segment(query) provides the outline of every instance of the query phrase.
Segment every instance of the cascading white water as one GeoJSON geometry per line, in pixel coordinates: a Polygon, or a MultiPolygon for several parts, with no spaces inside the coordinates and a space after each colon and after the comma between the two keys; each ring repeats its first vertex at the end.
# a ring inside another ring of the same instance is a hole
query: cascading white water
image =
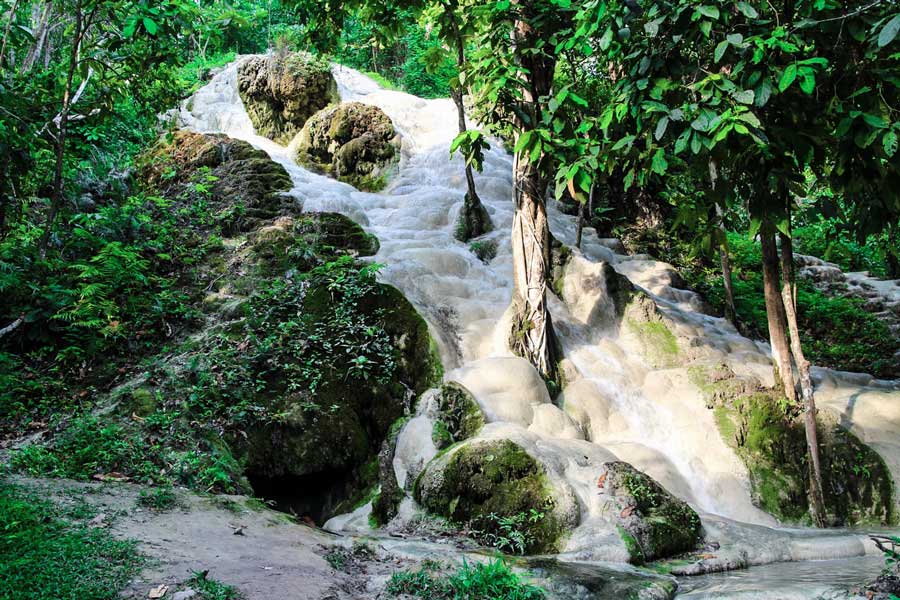
{"type": "MultiPolygon", "coordinates": [[[[295,185],[290,193],[301,200],[306,211],[335,211],[348,215],[378,237],[382,246],[373,260],[386,264],[380,278],[398,287],[425,317],[439,345],[448,375],[471,388],[493,421],[484,435],[499,437],[514,435],[530,441],[533,450],[558,462],[583,508],[590,506],[597,471],[576,468],[567,453],[582,454],[587,446],[601,446],[598,456],[623,459],[650,473],[672,492],[689,501],[698,511],[751,523],[774,524],[773,519],[752,505],[744,467],[720,438],[710,414],[681,370],[653,370],[606,329],[581,317],[577,308],[551,297],[551,310],[566,355],[580,376],[563,393],[565,413],[549,403],[546,392],[523,389],[519,361],[509,358],[503,319],[511,297],[511,254],[509,236],[512,221],[511,158],[498,143],[486,152],[483,172],[476,174],[476,186],[496,228],[486,237],[497,242],[497,256],[488,265],[481,262],[466,246],[453,238],[453,229],[466,191],[462,160],[449,155],[449,145],[456,133],[456,107],[448,100],[425,100],[400,92],[385,90],[357,71],[336,65],[333,70],[342,99],[377,105],[391,118],[402,137],[402,155],[398,173],[384,193],[365,193],[296,165],[289,149],[255,134],[237,92],[237,67],[233,63],[183,105],[179,117],[184,127],[201,132],[220,132],[252,143],[285,167],[295,185]],[[585,417],[576,423],[570,416],[580,409],[585,417]]],[[[667,265],[646,258],[616,254],[614,244],[601,240],[588,228],[582,253],[576,253],[575,268],[588,272],[602,259],[650,293],[683,335],[718,360],[727,361],[739,372],[768,377],[767,346],[740,337],[730,324],[696,311],[700,303],[693,293],[672,288],[667,265]]],[[[567,244],[574,242],[574,219],[549,208],[552,234],[567,244]]],[[[405,443],[420,453],[431,431],[422,429],[405,443]]],[[[840,411],[844,396],[837,393],[827,396],[840,411]]],[[[900,424],[900,413],[890,417],[900,424]]]]}

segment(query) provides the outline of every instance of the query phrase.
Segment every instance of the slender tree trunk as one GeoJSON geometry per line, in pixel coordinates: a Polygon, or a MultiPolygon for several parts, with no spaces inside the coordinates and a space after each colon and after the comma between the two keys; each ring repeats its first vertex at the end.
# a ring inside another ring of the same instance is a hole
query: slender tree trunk
{"type": "MultiPolygon", "coordinates": [[[[541,163],[544,157],[533,163],[524,150],[515,154],[513,166],[513,197],[515,208],[512,230],[513,273],[514,289],[512,302],[514,311],[510,344],[515,353],[528,359],[547,381],[557,381],[556,344],[551,318],[546,301],[546,292],[550,258],[550,236],[545,203],[546,182],[541,163]]],[[[520,6],[527,19],[515,21],[513,32],[517,48],[517,59],[529,84],[523,91],[522,110],[530,116],[529,123],[519,122],[517,137],[540,122],[539,98],[548,95],[551,89],[556,60],[529,51],[539,45],[537,33],[527,21],[528,3],[524,1],[520,6]]]]}
{"type": "MultiPolygon", "coordinates": [[[[466,164],[465,171],[467,190],[456,233],[457,240],[464,242],[488,232],[493,228],[490,218],[477,193],[475,184],[474,175],[471,165],[466,164]]],[[[462,73],[465,66],[465,55],[464,42],[456,20],[456,14],[457,6],[453,3],[445,7],[452,27],[452,31],[456,45],[456,57],[458,69],[462,73]]],[[[464,101],[464,91],[462,86],[451,90],[451,96],[457,109],[458,127],[461,134],[467,130],[464,101]]]]}
{"type": "Polygon", "coordinates": [[[27,54],[22,64],[21,71],[23,73],[28,72],[40,56],[41,52],[45,45],[49,27],[49,22],[53,7],[52,2],[48,0],[44,5],[42,10],[35,8],[36,13],[33,12],[34,32],[34,43],[27,54]]]}
{"type": "Polygon", "coordinates": [[[4,61],[5,61],[6,49],[9,33],[13,23],[16,19],[16,13],[18,8],[19,0],[15,0],[8,14],[8,18],[6,23],[2,40],[0,43],[0,69],[2,69],[4,61]]]}
{"type": "Polygon", "coordinates": [[[783,233],[779,233],[781,245],[782,271],[782,297],[789,329],[791,350],[799,375],[801,394],[805,409],[805,427],[810,467],[810,497],[813,521],[820,527],[824,527],[826,523],[826,515],[816,425],[816,408],[810,370],[810,364],[804,357],[797,318],[796,303],[796,289],[794,279],[792,239],[783,233]]]}
{"type": "Polygon", "coordinates": [[[583,233],[584,223],[586,219],[586,214],[588,215],[592,214],[595,189],[595,184],[592,182],[587,203],[579,203],[579,210],[576,223],[575,242],[575,247],[580,249],[581,247],[583,233]]]}
{"type": "Polygon", "coordinates": [[[53,226],[62,203],[63,191],[63,169],[68,121],[74,77],[78,66],[80,48],[83,37],[84,16],[80,1],[75,10],[75,26],[61,110],[59,114],[58,128],[55,147],[56,151],[53,187],[50,210],[44,230],[39,243],[39,252],[42,258],[46,256],[46,251],[53,226]]]}
{"type": "Polygon", "coordinates": [[[783,388],[786,397],[793,405],[797,399],[792,370],[790,349],[786,331],[787,327],[785,309],[780,291],[780,283],[778,257],[773,228],[770,224],[764,223],[760,232],[761,242],[765,301],[769,334],[772,351],[776,386],[783,388]]]}
{"type": "MultiPolygon", "coordinates": [[[[733,280],[727,241],[727,237],[723,222],[722,210],[718,202],[715,202],[714,211],[714,216],[720,240],[718,245],[718,249],[725,293],[725,319],[737,326],[737,320],[733,290],[733,280]]],[[[715,159],[711,159],[708,164],[711,186],[714,193],[716,190],[718,179],[718,164],[715,159]]]]}
{"type": "Polygon", "coordinates": [[[895,253],[900,252],[900,246],[898,246],[897,232],[898,228],[897,224],[892,222],[888,224],[888,249],[887,256],[888,276],[895,279],[900,277],[900,257],[895,253]]]}

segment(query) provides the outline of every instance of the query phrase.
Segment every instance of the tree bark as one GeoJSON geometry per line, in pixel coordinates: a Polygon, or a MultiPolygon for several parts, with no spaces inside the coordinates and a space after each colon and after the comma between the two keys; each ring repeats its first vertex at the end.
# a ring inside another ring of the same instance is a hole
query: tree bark
{"type": "Polygon", "coordinates": [[[800,337],[796,307],[796,290],[794,276],[792,242],[790,237],[780,232],[783,283],[782,288],[782,298],[789,330],[791,351],[798,371],[805,416],[805,428],[810,466],[810,501],[813,521],[820,527],[825,527],[826,517],[816,424],[816,408],[813,387],[810,372],[810,364],[805,358],[800,337]]]}
{"type": "Polygon", "coordinates": [[[595,188],[595,184],[592,182],[587,203],[579,203],[579,209],[576,223],[575,240],[575,247],[580,249],[581,247],[583,233],[584,223],[586,219],[586,214],[588,215],[592,214],[595,188]]]}
{"type": "Polygon", "coordinates": [[[776,387],[782,388],[786,397],[791,404],[795,404],[797,399],[792,370],[790,348],[786,333],[787,327],[785,309],[780,291],[780,282],[778,256],[772,224],[763,223],[760,234],[761,240],[764,292],[768,329],[772,351],[776,387]]]}
{"type": "MultiPolygon", "coordinates": [[[[465,172],[467,189],[460,217],[461,222],[457,228],[456,236],[459,241],[465,242],[488,232],[493,228],[491,220],[478,195],[476,189],[473,171],[471,165],[465,164],[465,172]]],[[[456,8],[455,3],[445,6],[452,27],[456,48],[456,57],[458,69],[462,73],[465,66],[465,50],[461,32],[457,24],[455,12],[456,8]]],[[[451,96],[457,109],[459,134],[464,133],[467,129],[465,116],[464,95],[462,86],[451,90],[451,96]]]]}
{"type": "Polygon", "coordinates": [[[900,258],[893,252],[900,252],[900,248],[898,248],[897,231],[898,227],[896,223],[888,223],[888,249],[887,256],[888,276],[893,279],[900,278],[900,258]]]}
{"type": "MultiPolygon", "coordinates": [[[[723,222],[722,211],[718,202],[714,202],[714,216],[718,233],[720,237],[718,249],[725,293],[725,318],[734,325],[738,325],[733,291],[733,281],[727,242],[727,236],[723,222]]],[[[715,159],[711,159],[708,164],[711,186],[715,193],[718,180],[718,164],[715,159]]]]}
{"type": "Polygon", "coordinates": [[[46,43],[46,38],[49,28],[49,22],[53,7],[52,1],[48,0],[44,5],[42,11],[36,7],[33,13],[34,31],[34,42],[26,56],[22,64],[21,71],[23,73],[28,72],[39,58],[42,50],[46,43]]]}
{"type": "Polygon", "coordinates": [[[56,138],[55,150],[56,150],[52,197],[50,209],[44,231],[39,242],[39,255],[44,258],[53,226],[62,203],[63,189],[63,170],[69,111],[71,106],[71,100],[74,77],[79,63],[79,56],[81,44],[83,37],[84,16],[80,1],[75,9],[75,26],[66,79],[56,138]]]}
{"type": "Polygon", "coordinates": [[[2,69],[5,60],[6,48],[9,34],[13,23],[16,19],[16,13],[18,8],[19,0],[15,0],[8,14],[8,19],[4,30],[4,34],[2,39],[2,43],[0,43],[0,69],[2,69]]]}
{"type": "MultiPolygon", "coordinates": [[[[524,150],[515,154],[513,166],[513,197],[515,208],[512,231],[513,275],[514,287],[512,303],[514,311],[510,343],[513,352],[528,359],[547,381],[557,380],[556,344],[552,323],[546,300],[546,292],[550,258],[550,237],[545,202],[547,181],[542,169],[543,155],[534,163],[524,150]]],[[[532,129],[541,119],[539,98],[550,93],[556,63],[552,57],[531,52],[539,43],[538,34],[527,21],[530,5],[524,1],[520,6],[523,17],[515,22],[513,31],[517,61],[527,82],[523,91],[522,111],[530,116],[528,122],[520,121],[517,128],[516,143],[521,134],[532,129]]]]}

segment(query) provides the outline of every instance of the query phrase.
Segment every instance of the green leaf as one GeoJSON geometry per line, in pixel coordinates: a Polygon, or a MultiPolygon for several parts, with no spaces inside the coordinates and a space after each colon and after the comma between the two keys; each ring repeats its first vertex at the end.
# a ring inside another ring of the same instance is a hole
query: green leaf
{"type": "Polygon", "coordinates": [[[743,43],[743,35],[739,33],[733,33],[735,34],[730,34],[726,36],[728,43],[733,45],[738,46],[743,43]]]}
{"type": "Polygon", "coordinates": [[[814,92],[815,88],[815,77],[813,73],[806,73],[801,80],[800,85],[801,90],[810,96],[814,92]]]}
{"type": "Polygon", "coordinates": [[[720,15],[719,9],[715,6],[703,5],[697,9],[700,14],[709,18],[714,19],[718,19],[720,15]]]}
{"type": "Polygon", "coordinates": [[[789,238],[791,237],[790,226],[788,219],[785,218],[780,220],[775,223],[777,230],[789,238]]]}
{"type": "Polygon", "coordinates": [[[883,147],[886,155],[890,158],[897,152],[898,146],[898,135],[893,131],[887,131],[882,138],[883,147]]]}
{"type": "Polygon", "coordinates": [[[751,240],[755,238],[759,231],[761,227],[761,220],[755,217],[751,219],[748,233],[751,240]]]}
{"type": "Polygon", "coordinates": [[[724,55],[729,45],[728,41],[722,41],[716,46],[714,54],[714,60],[716,63],[720,62],[724,55]]]}
{"type": "Polygon", "coordinates": [[[869,125],[879,129],[883,129],[887,127],[887,123],[879,116],[866,113],[862,115],[863,120],[869,125]]]}
{"type": "Polygon", "coordinates": [[[635,137],[634,135],[628,135],[618,140],[614,145],[611,150],[614,151],[620,150],[622,148],[627,145],[629,145],[634,141],[635,137]]]}
{"type": "Polygon", "coordinates": [[[136,30],[137,24],[137,19],[132,16],[127,19],[125,27],[123,31],[123,36],[126,38],[131,38],[134,34],[136,30]]]}
{"type": "Polygon", "coordinates": [[[667,128],[669,121],[669,117],[665,116],[658,121],[654,134],[655,140],[660,140],[663,136],[667,128]]]}
{"type": "Polygon", "coordinates": [[[529,146],[533,135],[533,131],[525,131],[519,138],[516,143],[514,147],[514,153],[518,153],[529,146]]]}
{"type": "Polygon", "coordinates": [[[654,155],[652,161],[651,166],[651,170],[657,174],[662,175],[667,171],[668,164],[665,158],[665,154],[662,148],[659,148],[654,155]]]}
{"type": "Polygon", "coordinates": [[[796,78],[797,74],[797,68],[796,64],[792,64],[787,66],[780,79],[778,86],[779,91],[783,92],[793,83],[796,78]]]}
{"type": "Polygon", "coordinates": [[[712,21],[701,21],[700,28],[705,37],[709,37],[711,32],[712,26],[712,21]]]}
{"type": "Polygon", "coordinates": [[[679,154],[685,150],[688,144],[690,137],[691,133],[691,129],[685,129],[682,133],[677,139],[675,144],[674,151],[676,155],[679,154]]]}
{"type": "Polygon", "coordinates": [[[613,32],[611,27],[608,27],[600,39],[599,42],[600,49],[604,51],[608,49],[611,44],[613,37],[613,32]]]}
{"type": "Polygon", "coordinates": [[[143,17],[143,24],[146,30],[150,35],[154,35],[157,33],[158,27],[155,21],[154,21],[148,17],[143,17]]]}
{"type": "Polygon", "coordinates": [[[739,103],[748,105],[753,103],[755,98],[754,90],[744,90],[734,95],[735,101],[739,102],[739,103]]]}
{"type": "Polygon", "coordinates": [[[747,17],[753,19],[757,18],[759,15],[755,8],[746,2],[742,1],[736,4],[739,11],[747,17]]]}
{"type": "Polygon", "coordinates": [[[698,154],[702,148],[702,140],[700,135],[694,134],[692,137],[690,144],[691,150],[693,154],[698,154]]]}
{"type": "Polygon", "coordinates": [[[893,18],[884,26],[879,34],[877,41],[878,47],[881,48],[892,42],[897,36],[900,31],[900,13],[893,18]]]}

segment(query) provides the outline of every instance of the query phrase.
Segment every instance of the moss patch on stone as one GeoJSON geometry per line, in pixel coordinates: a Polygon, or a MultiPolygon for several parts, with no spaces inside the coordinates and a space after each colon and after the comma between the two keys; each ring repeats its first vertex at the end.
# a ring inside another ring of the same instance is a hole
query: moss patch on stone
{"type": "Polygon", "coordinates": [[[471,393],[463,386],[455,382],[448,382],[442,386],[437,398],[439,412],[435,421],[432,439],[439,450],[474,436],[485,425],[484,417],[480,408],[471,393]]]}
{"type": "Polygon", "coordinates": [[[650,477],[625,462],[611,462],[604,465],[607,470],[604,476],[602,491],[613,498],[617,513],[617,527],[633,563],[637,564],[686,552],[695,549],[701,535],[701,523],[698,515],[688,504],[676,498],[650,477]]]}
{"type": "Polygon", "coordinates": [[[668,323],[651,298],[643,292],[633,292],[630,300],[625,307],[623,317],[623,323],[626,330],[638,343],[642,353],[649,364],[655,368],[669,368],[675,366],[679,363],[680,351],[677,339],[672,332],[668,323]]]}
{"type": "MultiPolygon", "coordinates": [[[[692,380],[698,382],[714,412],[716,422],[722,438],[734,449],[749,471],[754,503],[783,522],[810,524],[808,490],[809,472],[805,428],[800,414],[783,399],[740,378],[723,376],[722,366],[711,370],[696,369],[690,372],[692,380]]],[[[896,523],[893,505],[893,483],[889,470],[880,456],[839,423],[830,412],[820,411],[816,418],[827,518],[833,525],[888,525],[896,523]]]]}
{"type": "Polygon", "coordinates": [[[485,533],[501,533],[496,528],[497,518],[513,518],[522,514],[529,515],[533,510],[544,515],[540,520],[523,523],[525,537],[528,541],[527,552],[548,552],[556,549],[564,527],[553,512],[555,503],[552,491],[541,466],[518,445],[509,440],[468,442],[434,459],[415,484],[415,499],[430,512],[443,516],[460,525],[468,525],[485,533]]]}

